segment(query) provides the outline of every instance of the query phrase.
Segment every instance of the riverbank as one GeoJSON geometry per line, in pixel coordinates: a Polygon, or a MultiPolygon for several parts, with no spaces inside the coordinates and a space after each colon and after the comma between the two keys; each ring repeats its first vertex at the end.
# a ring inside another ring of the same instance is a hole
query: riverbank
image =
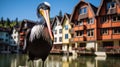
{"type": "MultiPolygon", "coordinates": [[[[76,56],[107,56],[110,57],[108,56],[112,57],[110,56],[115,57],[120,57],[120,53],[116,52],[87,52],[83,51],[82,52],[78,52],[74,53],[78,55],[76,56]],[[97,53],[97,54],[96,55],[96,53],[97,53]]],[[[66,52],[60,51],[62,52],[52,52],[49,54],[54,55],[75,55],[71,52],[66,52]]]]}

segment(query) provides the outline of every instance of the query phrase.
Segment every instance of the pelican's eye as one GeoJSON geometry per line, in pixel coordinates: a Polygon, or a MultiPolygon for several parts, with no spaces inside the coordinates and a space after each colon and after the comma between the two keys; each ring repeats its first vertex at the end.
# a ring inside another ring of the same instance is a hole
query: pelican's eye
{"type": "Polygon", "coordinates": [[[45,10],[47,10],[51,8],[43,3],[39,5],[41,6],[38,8],[45,10]]]}

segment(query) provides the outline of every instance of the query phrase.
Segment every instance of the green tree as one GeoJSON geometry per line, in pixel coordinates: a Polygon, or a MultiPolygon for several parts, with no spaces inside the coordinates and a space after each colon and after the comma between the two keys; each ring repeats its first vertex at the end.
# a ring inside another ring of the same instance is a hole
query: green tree
{"type": "Polygon", "coordinates": [[[4,20],[3,17],[1,17],[1,24],[4,20]]]}
{"type": "Polygon", "coordinates": [[[18,18],[16,18],[15,20],[16,24],[18,22],[18,18]]]}
{"type": "Polygon", "coordinates": [[[3,22],[4,24],[4,20],[2,16],[0,22],[0,27],[3,27],[4,26],[3,22]]]}
{"type": "Polygon", "coordinates": [[[60,9],[59,16],[62,17],[62,11],[60,9]]]}
{"type": "Polygon", "coordinates": [[[9,18],[8,17],[6,22],[5,20],[4,26],[5,28],[9,28],[10,26],[10,22],[11,22],[9,18]]]}

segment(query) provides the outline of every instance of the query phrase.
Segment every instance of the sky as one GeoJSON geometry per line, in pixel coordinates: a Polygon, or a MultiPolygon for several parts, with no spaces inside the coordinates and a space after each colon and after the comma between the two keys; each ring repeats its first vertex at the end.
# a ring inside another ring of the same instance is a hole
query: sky
{"type": "MultiPolygon", "coordinates": [[[[17,17],[19,21],[20,20],[27,19],[37,21],[38,19],[36,13],[37,6],[41,3],[45,2],[49,2],[51,6],[50,15],[50,17],[54,17],[59,14],[59,13],[61,9],[63,16],[66,12],[67,13],[71,14],[72,13],[74,8],[77,3],[79,3],[80,0],[0,0],[0,18],[3,17],[4,19],[9,18],[11,19],[9,20],[15,20],[17,17]]],[[[99,6],[101,0],[86,0],[84,1],[89,2],[91,3],[97,7],[99,6]]]]}

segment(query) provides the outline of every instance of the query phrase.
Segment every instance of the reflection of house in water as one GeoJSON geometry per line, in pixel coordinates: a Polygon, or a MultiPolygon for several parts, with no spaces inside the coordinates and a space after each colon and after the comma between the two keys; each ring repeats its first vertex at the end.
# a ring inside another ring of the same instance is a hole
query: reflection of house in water
{"type": "Polygon", "coordinates": [[[45,64],[48,65],[45,67],[78,67],[75,65],[79,63],[75,61],[77,59],[72,57],[74,56],[65,56],[55,55],[51,55],[49,56],[48,57],[45,64]],[[74,62],[76,63],[73,63],[74,62]]]}
{"type": "Polygon", "coordinates": [[[66,56],[63,56],[62,59],[62,67],[69,67],[69,59],[68,58],[70,57],[66,56]]]}
{"type": "Polygon", "coordinates": [[[50,55],[46,61],[46,65],[48,66],[45,67],[62,67],[62,58],[61,57],[56,55],[57,56],[54,56],[50,55]]]}

